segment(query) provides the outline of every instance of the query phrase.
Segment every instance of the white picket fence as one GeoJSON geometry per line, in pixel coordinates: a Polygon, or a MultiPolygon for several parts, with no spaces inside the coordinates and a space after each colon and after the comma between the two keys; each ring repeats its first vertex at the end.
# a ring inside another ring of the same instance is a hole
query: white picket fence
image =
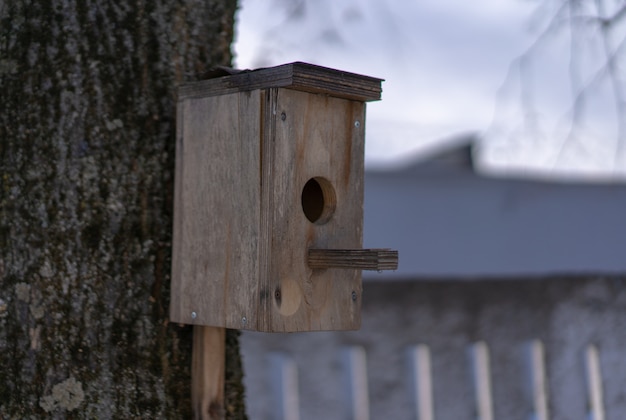
{"type": "Polygon", "coordinates": [[[362,330],[355,332],[280,334],[244,333],[242,338],[248,411],[251,420],[359,419],[478,420],[511,419],[530,420],[605,420],[626,418],[626,280],[605,278],[589,279],[547,279],[464,282],[378,282],[365,284],[362,330]]]}

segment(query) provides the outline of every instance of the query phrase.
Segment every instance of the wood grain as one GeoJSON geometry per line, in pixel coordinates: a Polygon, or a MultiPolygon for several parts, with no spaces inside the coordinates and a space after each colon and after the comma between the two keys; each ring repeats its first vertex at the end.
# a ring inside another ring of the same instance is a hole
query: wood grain
{"type": "Polygon", "coordinates": [[[235,329],[255,325],[258,296],[258,263],[260,187],[260,91],[255,91],[187,100],[179,104],[179,135],[177,153],[175,208],[174,213],[173,264],[170,315],[171,321],[189,324],[221,326],[235,329]]]}
{"type": "Polygon", "coordinates": [[[295,62],[279,66],[240,72],[235,74],[181,85],[179,89],[179,99],[186,98],[214,96],[258,89],[277,88],[281,87],[322,94],[340,98],[362,101],[372,101],[381,99],[381,79],[323,67],[301,62],[295,62]]]}
{"type": "Polygon", "coordinates": [[[221,420],[225,417],[224,400],[225,349],[225,329],[217,327],[194,326],[194,331],[192,355],[192,385],[191,394],[194,419],[199,420],[221,420]]]}
{"type": "Polygon", "coordinates": [[[311,270],[307,261],[309,248],[358,249],[362,247],[363,204],[363,163],[365,103],[286,89],[269,89],[265,103],[266,139],[264,143],[262,193],[264,200],[261,210],[262,234],[267,241],[260,247],[270,253],[264,258],[260,281],[261,297],[267,300],[259,320],[259,329],[265,331],[301,331],[357,329],[360,325],[361,272],[357,270],[311,270]],[[334,211],[325,223],[313,223],[307,219],[302,207],[302,194],[305,184],[312,178],[324,178],[333,189],[336,203],[334,211]]]}
{"type": "Polygon", "coordinates": [[[341,249],[309,249],[308,254],[308,264],[311,269],[341,268],[379,271],[386,270],[396,270],[398,265],[398,253],[396,250],[384,249],[355,249],[351,250],[341,249]]]}

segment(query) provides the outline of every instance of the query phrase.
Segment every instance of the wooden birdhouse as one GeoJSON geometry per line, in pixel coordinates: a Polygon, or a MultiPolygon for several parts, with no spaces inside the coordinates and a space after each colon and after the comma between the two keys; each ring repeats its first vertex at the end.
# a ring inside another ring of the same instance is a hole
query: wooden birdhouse
{"type": "Polygon", "coordinates": [[[362,250],[365,116],[365,102],[380,99],[382,80],[302,63],[293,63],[272,68],[241,72],[185,85],[180,88],[178,102],[173,252],[170,318],[172,322],[273,332],[284,332],[357,329],[360,325],[361,269],[394,269],[397,265],[397,252],[386,250],[362,250]]]}

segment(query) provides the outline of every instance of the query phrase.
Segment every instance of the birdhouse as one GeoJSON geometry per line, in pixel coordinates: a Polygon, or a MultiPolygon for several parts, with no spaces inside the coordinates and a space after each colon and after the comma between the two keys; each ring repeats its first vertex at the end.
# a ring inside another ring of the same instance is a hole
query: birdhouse
{"type": "Polygon", "coordinates": [[[365,102],[380,99],[382,80],[303,63],[293,63],[276,67],[242,72],[225,71],[214,78],[184,85],[179,90],[178,103],[172,276],[170,318],[173,322],[229,328],[276,332],[359,329],[362,287],[361,269],[392,269],[397,267],[397,252],[384,249],[362,250],[365,117],[365,102]]]}

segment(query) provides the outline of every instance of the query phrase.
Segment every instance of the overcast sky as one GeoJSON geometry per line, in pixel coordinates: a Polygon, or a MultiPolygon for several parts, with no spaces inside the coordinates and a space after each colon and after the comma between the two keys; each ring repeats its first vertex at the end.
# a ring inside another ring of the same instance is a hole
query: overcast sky
{"type": "MultiPolygon", "coordinates": [[[[574,173],[615,177],[626,175],[623,153],[616,157],[618,134],[610,82],[601,80],[590,88],[583,123],[576,126],[575,135],[571,129],[572,91],[577,89],[571,78],[577,78],[580,86],[597,76],[597,63],[601,61],[601,44],[590,35],[577,49],[579,56],[570,55],[571,34],[563,24],[543,37],[541,44],[534,44],[553,17],[563,13],[547,0],[543,2],[515,0],[432,0],[411,2],[404,0],[243,0],[237,18],[235,50],[237,68],[256,68],[301,61],[383,78],[383,101],[368,104],[366,164],[370,166],[401,162],[429,148],[443,146],[471,132],[481,136],[480,160],[487,168],[559,175],[574,173]],[[532,53],[518,59],[534,45],[532,53]]],[[[594,10],[584,10],[579,13],[592,14],[594,10]]]]}

